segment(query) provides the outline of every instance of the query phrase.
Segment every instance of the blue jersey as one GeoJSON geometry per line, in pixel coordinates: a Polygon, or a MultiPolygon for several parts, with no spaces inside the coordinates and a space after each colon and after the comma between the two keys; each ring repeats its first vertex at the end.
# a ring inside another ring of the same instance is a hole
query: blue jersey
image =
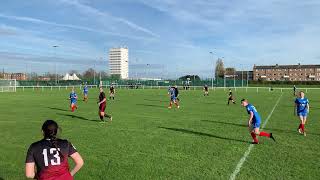
{"type": "Polygon", "coordinates": [[[248,104],[246,107],[246,109],[249,115],[251,111],[252,113],[253,111],[253,115],[252,124],[259,124],[259,126],[261,122],[261,118],[255,107],[251,104],[248,104]]]}
{"type": "Polygon", "coordinates": [[[295,102],[297,106],[297,113],[307,113],[307,105],[309,104],[309,100],[306,98],[296,98],[295,102]]]}
{"type": "Polygon", "coordinates": [[[172,97],[176,97],[175,93],[176,94],[175,92],[175,88],[170,88],[169,91],[170,96],[172,97]]]}
{"type": "Polygon", "coordinates": [[[88,88],[87,86],[84,86],[83,92],[84,94],[88,94],[89,89],[88,88]]]}
{"type": "Polygon", "coordinates": [[[70,93],[70,99],[71,103],[75,104],[77,101],[76,96],[77,98],[77,94],[74,92],[72,93],[70,93]]]}

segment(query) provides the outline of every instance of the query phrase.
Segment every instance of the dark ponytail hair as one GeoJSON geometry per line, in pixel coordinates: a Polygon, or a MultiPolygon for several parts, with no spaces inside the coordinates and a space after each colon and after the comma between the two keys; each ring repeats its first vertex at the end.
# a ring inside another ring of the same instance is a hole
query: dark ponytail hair
{"type": "Polygon", "coordinates": [[[44,139],[48,139],[50,141],[51,145],[51,147],[56,148],[63,162],[63,154],[58,150],[57,141],[57,135],[59,128],[58,124],[53,120],[46,120],[42,126],[42,130],[44,135],[44,139]]]}

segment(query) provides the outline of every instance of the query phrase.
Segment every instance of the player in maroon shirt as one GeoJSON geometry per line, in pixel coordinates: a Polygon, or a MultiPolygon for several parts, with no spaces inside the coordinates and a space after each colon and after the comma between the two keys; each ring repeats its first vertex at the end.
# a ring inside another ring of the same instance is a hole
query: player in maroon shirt
{"type": "Polygon", "coordinates": [[[104,117],[106,117],[110,119],[111,122],[112,120],[112,116],[107,114],[106,112],[105,114],[106,104],[106,96],[104,92],[102,87],[100,87],[99,102],[98,100],[99,110],[99,116],[101,121],[104,122],[104,117]]]}
{"type": "Polygon", "coordinates": [[[59,128],[57,123],[52,120],[48,120],[43,123],[42,130],[44,138],[41,140],[32,144],[31,145],[28,150],[26,158],[26,163],[25,172],[27,178],[32,178],[40,180],[73,180],[73,177],[78,170],[83,166],[83,159],[74,147],[69,141],[60,139],[57,138],[57,133],[59,128]],[[71,157],[75,164],[74,168],[70,172],[69,170],[68,157],[71,157]]]}

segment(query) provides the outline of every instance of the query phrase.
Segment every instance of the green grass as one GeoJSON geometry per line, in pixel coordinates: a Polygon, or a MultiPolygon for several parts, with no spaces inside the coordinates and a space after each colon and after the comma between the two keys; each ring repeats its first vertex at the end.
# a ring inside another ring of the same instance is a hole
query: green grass
{"type": "MultiPolygon", "coordinates": [[[[238,104],[226,106],[226,99],[227,93],[222,89],[210,92],[210,97],[203,97],[201,91],[181,91],[181,109],[167,109],[168,101],[166,90],[117,90],[116,101],[108,101],[107,112],[112,114],[114,119],[112,123],[102,124],[98,122],[96,99],[98,95],[98,90],[91,90],[88,103],[79,102],[79,109],[74,113],[69,112],[67,90],[47,90],[43,91],[21,90],[15,93],[0,93],[0,125],[1,129],[0,154],[0,178],[9,180],[24,179],[24,162],[27,149],[31,143],[41,139],[41,125],[45,119],[55,119],[62,128],[61,138],[69,139],[76,147],[85,160],[85,165],[75,177],[82,180],[94,179],[228,179],[249,146],[251,139],[246,127],[247,115],[245,109],[238,104]]],[[[318,179],[320,175],[320,141],[319,124],[320,109],[319,90],[311,90],[306,94],[311,104],[311,111],[306,129],[308,133],[307,137],[299,135],[296,131],[299,122],[297,118],[293,116],[293,98],[290,91],[284,91],[279,103],[266,126],[266,130],[274,133],[277,142],[264,138],[260,138],[261,143],[253,148],[236,179],[318,179]]],[[[255,89],[247,91],[239,89],[235,93],[237,100],[243,97],[247,98],[256,106],[264,121],[270,113],[281,94],[280,91],[259,90],[258,94],[255,89]]]]}

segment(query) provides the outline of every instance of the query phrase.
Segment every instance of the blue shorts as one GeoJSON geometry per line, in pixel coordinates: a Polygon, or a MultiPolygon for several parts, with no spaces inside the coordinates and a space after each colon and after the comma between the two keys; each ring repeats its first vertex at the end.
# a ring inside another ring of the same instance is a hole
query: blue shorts
{"type": "Polygon", "coordinates": [[[176,97],[172,96],[171,97],[171,101],[176,101],[176,97]]]}
{"type": "Polygon", "coordinates": [[[305,112],[297,112],[298,116],[301,117],[299,116],[306,117],[307,117],[307,114],[309,113],[305,112]]]}
{"type": "Polygon", "coordinates": [[[260,128],[261,122],[259,121],[254,122],[252,124],[252,128],[260,128]]]}
{"type": "Polygon", "coordinates": [[[88,92],[84,92],[84,95],[87,96],[88,94],[88,92]]]}

